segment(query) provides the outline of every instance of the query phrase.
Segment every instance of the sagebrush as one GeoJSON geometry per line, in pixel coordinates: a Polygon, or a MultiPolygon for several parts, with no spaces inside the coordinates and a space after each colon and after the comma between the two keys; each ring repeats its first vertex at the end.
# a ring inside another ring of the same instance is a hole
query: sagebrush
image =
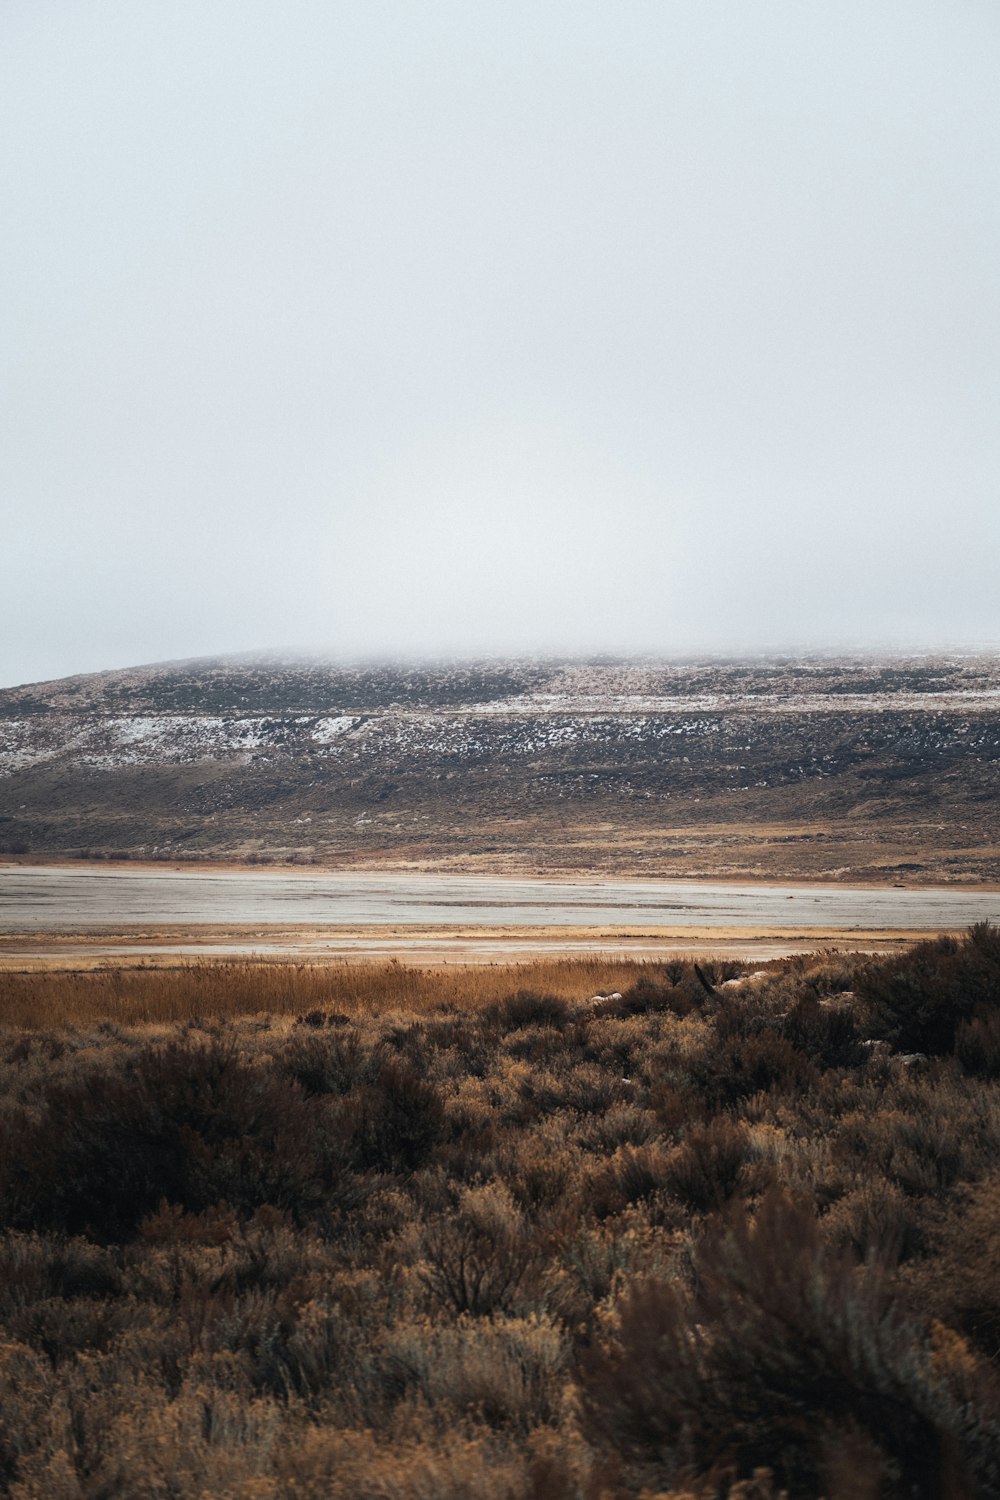
{"type": "Polygon", "coordinates": [[[452,972],[440,980],[395,968],[378,1007],[374,972],[303,978],[296,1009],[294,969],[281,978],[279,1006],[225,999],[226,974],[175,973],[155,983],[157,1005],[187,1019],[126,1026],[118,1013],[59,1021],[68,991],[61,976],[20,977],[0,1043],[0,1492],[22,1500],[112,1500],[136,1497],[341,1497],[359,1500],[612,1500],[728,1496],[735,1500],[985,1497],[1000,1493],[1000,1087],[1000,942],[989,927],[878,961],[828,953],[771,964],[751,977],[734,964],[703,964],[704,985],[686,963],[550,968],[548,986],[452,972]]]}

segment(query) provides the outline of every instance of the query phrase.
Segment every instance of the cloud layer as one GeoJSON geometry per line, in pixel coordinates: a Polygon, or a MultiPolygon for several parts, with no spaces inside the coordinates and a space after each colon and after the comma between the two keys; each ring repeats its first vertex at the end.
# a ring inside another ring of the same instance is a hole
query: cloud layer
{"type": "Polygon", "coordinates": [[[143,8],[109,0],[49,9],[19,1],[0,20],[0,180],[3,190],[0,487],[5,559],[0,604],[0,684],[152,659],[290,645],[346,652],[681,650],[803,644],[928,644],[1000,640],[996,601],[1000,530],[1000,101],[994,84],[1000,13],[985,4],[640,3],[291,5],[246,0],[143,8]]]}

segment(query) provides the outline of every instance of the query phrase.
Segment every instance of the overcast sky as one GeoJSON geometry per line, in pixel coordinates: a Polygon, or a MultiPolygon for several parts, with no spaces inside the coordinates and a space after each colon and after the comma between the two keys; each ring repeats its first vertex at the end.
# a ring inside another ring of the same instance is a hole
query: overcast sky
{"type": "Polygon", "coordinates": [[[0,684],[155,660],[263,648],[328,648],[337,653],[746,649],[796,645],[929,645],[1000,641],[1000,14],[996,0],[613,0],[410,0],[6,0],[0,11],[0,684]]]}

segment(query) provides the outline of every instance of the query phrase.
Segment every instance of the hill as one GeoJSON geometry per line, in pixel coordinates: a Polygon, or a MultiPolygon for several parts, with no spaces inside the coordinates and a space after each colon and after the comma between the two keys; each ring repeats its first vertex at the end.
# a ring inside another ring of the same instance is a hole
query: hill
{"type": "Polygon", "coordinates": [[[11,854],[337,862],[503,870],[950,880],[1000,879],[1000,657],[987,655],[925,657],[662,661],[499,661],[362,665],[247,657],[162,664],[15,688],[0,693],[0,852],[11,854]]]}

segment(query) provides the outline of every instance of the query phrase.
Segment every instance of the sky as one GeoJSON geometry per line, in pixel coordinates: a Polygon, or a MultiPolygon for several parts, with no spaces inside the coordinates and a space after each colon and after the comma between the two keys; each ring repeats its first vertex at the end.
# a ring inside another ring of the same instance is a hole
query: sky
{"type": "Polygon", "coordinates": [[[991,0],[523,0],[280,0],[4,0],[0,23],[0,686],[146,662],[254,650],[311,650],[342,656],[918,648],[1000,643],[1000,7],[991,0]]]}

